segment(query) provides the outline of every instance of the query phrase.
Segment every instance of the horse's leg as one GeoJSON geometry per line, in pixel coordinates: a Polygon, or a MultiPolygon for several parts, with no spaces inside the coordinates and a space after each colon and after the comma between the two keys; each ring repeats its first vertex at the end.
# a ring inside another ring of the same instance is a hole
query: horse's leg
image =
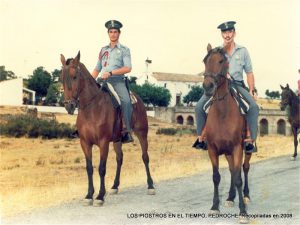
{"type": "Polygon", "coordinates": [[[233,152],[233,181],[236,186],[238,192],[239,200],[240,217],[240,221],[241,223],[246,222],[248,222],[246,208],[245,204],[243,200],[242,185],[241,169],[243,157],[243,150],[242,150],[240,145],[236,146],[235,145],[233,152]]]}
{"type": "Polygon", "coordinates": [[[154,187],[153,185],[153,181],[150,173],[149,164],[148,146],[147,133],[146,131],[141,130],[137,130],[134,132],[137,137],[138,137],[141,147],[142,151],[142,157],[145,167],[147,176],[148,192],[149,195],[154,195],[155,193],[154,187]]]}
{"type": "Polygon", "coordinates": [[[209,155],[212,165],[213,171],[213,175],[214,191],[213,204],[211,208],[211,214],[214,214],[219,213],[219,202],[220,204],[219,195],[219,191],[218,189],[221,178],[219,171],[219,158],[215,150],[209,150],[212,149],[211,146],[208,147],[209,151],[209,155]]]}
{"type": "Polygon", "coordinates": [[[117,165],[116,173],[114,183],[111,189],[111,194],[116,194],[118,193],[118,189],[120,182],[120,174],[123,161],[122,143],[121,142],[117,142],[112,145],[114,145],[114,149],[116,153],[116,157],[117,165]]]}
{"type": "Polygon", "coordinates": [[[247,204],[250,202],[249,190],[248,181],[248,174],[250,167],[250,161],[252,154],[245,154],[243,167],[244,177],[244,187],[243,191],[244,195],[244,203],[247,204]]]}
{"type": "Polygon", "coordinates": [[[296,159],[297,155],[297,148],[298,144],[297,135],[297,129],[298,131],[297,127],[294,127],[293,125],[292,130],[294,138],[294,153],[292,157],[293,160],[296,159]]]}
{"type": "Polygon", "coordinates": [[[84,200],[84,204],[88,205],[92,204],[93,200],[94,189],[93,180],[93,174],[92,155],[92,146],[87,144],[87,143],[82,140],[80,140],[81,146],[85,155],[86,163],[86,168],[88,179],[88,192],[84,200]]]}
{"type": "Polygon", "coordinates": [[[95,207],[96,206],[100,206],[103,205],[104,201],[105,193],[106,195],[105,182],[106,168],[107,156],[108,158],[109,142],[107,141],[103,141],[99,143],[100,151],[100,162],[99,167],[100,183],[100,188],[99,193],[97,197],[94,202],[95,207]]]}
{"type": "Polygon", "coordinates": [[[225,203],[226,206],[229,207],[233,207],[234,203],[234,200],[236,196],[236,189],[235,185],[233,181],[233,177],[232,173],[233,169],[233,161],[231,156],[227,155],[225,156],[228,162],[229,166],[230,173],[231,175],[231,181],[230,185],[229,194],[227,199],[225,203]]]}

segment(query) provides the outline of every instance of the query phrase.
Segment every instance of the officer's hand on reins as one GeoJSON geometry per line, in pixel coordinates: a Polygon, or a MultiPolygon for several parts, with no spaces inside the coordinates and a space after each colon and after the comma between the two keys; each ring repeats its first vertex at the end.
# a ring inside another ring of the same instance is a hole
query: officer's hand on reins
{"type": "Polygon", "coordinates": [[[250,92],[249,92],[251,96],[252,96],[255,101],[257,100],[257,92],[254,90],[250,90],[250,92]]]}
{"type": "Polygon", "coordinates": [[[106,80],[109,76],[110,76],[112,75],[108,72],[104,72],[102,75],[102,79],[106,80]]]}

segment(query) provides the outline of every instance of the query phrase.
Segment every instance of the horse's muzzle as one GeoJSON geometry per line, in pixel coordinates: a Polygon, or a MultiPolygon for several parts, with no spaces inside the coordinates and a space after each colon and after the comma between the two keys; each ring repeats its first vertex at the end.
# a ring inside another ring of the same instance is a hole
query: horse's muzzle
{"type": "Polygon", "coordinates": [[[210,83],[203,83],[204,94],[207,96],[213,96],[216,90],[216,85],[212,82],[208,82],[210,83]]]}
{"type": "Polygon", "coordinates": [[[69,114],[73,115],[75,110],[77,106],[77,102],[74,100],[69,100],[64,102],[65,108],[67,110],[68,114],[69,114]]]}
{"type": "Polygon", "coordinates": [[[284,111],[286,108],[288,104],[285,102],[280,102],[280,105],[279,103],[281,111],[284,111]]]}
{"type": "Polygon", "coordinates": [[[285,105],[280,105],[281,112],[282,111],[284,111],[286,107],[285,105]]]}

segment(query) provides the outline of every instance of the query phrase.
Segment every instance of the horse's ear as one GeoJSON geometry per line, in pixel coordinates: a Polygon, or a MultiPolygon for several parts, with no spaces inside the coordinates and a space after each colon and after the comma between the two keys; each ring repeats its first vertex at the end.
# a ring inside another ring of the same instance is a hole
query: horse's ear
{"type": "Polygon", "coordinates": [[[80,50],[77,55],[74,59],[74,63],[77,64],[79,63],[80,59],[80,50]]]}
{"type": "Polygon", "coordinates": [[[289,89],[289,85],[287,83],[286,88],[289,89]]]}
{"type": "Polygon", "coordinates": [[[283,91],[285,89],[281,84],[280,86],[283,91]]]}
{"type": "Polygon", "coordinates": [[[212,48],[211,44],[209,43],[208,42],[207,48],[207,52],[209,52],[212,48]]]}
{"type": "Polygon", "coordinates": [[[65,55],[61,54],[61,59],[60,57],[62,65],[65,66],[66,65],[66,61],[64,56],[65,55]]]}

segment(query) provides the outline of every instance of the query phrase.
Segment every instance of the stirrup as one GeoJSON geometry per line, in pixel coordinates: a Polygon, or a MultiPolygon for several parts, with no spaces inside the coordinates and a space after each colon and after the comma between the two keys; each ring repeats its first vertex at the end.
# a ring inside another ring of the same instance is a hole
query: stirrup
{"type": "Polygon", "coordinates": [[[125,132],[122,137],[121,140],[121,141],[123,144],[133,142],[134,140],[131,134],[129,133],[131,132],[125,132]]]}
{"type": "Polygon", "coordinates": [[[207,150],[208,149],[207,144],[207,143],[208,142],[204,141],[199,142],[198,137],[192,146],[194,148],[198,149],[207,150]]]}
{"type": "Polygon", "coordinates": [[[68,137],[71,138],[78,138],[79,137],[79,133],[78,130],[76,130],[70,134],[69,135],[68,137]]]}
{"type": "Polygon", "coordinates": [[[244,147],[245,153],[250,154],[256,152],[257,152],[257,148],[255,143],[253,142],[254,143],[246,141],[244,145],[244,147]]]}

